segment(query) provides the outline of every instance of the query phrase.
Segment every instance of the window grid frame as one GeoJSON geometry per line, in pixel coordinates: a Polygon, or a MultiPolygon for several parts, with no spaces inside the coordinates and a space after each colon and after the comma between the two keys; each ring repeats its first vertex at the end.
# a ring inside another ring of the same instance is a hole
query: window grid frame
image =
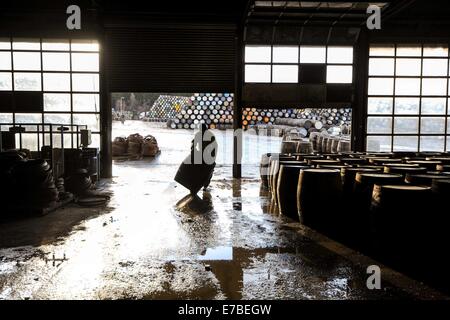
{"type": "MultiPolygon", "coordinates": [[[[271,53],[270,62],[246,62],[244,57],[244,70],[247,65],[259,65],[270,66],[270,82],[245,82],[245,70],[244,73],[244,84],[278,84],[282,83],[297,84],[301,84],[300,79],[300,66],[309,64],[313,65],[317,64],[324,65],[326,69],[325,77],[329,66],[346,66],[352,68],[352,80],[351,84],[353,84],[354,64],[354,46],[348,46],[326,45],[321,45],[318,47],[325,47],[325,63],[301,63],[300,61],[301,53],[300,49],[302,45],[287,45],[265,44],[257,45],[252,44],[244,46],[244,52],[243,56],[245,57],[245,53],[246,47],[269,46],[271,47],[271,53]],[[297,82],[273,82],[273,68],[275,65],[298,66],[297,75],[297,82]],[[344,63],[328,62],[328,47],[345,47],[352,48],[352,63],[344,63]],[[298,47],[298,57],[296,62],[274,62],[274,46],[294,47],[298,47]]],[[[325,84],[329,83],[325,79],[325,84]]],[[[331,84],[336,84],[336,82],[332,82],[331,84]]]]}
{"type": "MultiPolygon", "coordinates": [[[[421,137],[442,137],[444,141],[443,153],[450,151],[450,147],[448,143],[450,136],[450,131],[448,127],[450,119],[449,108],[450,93],[449,89],[450,81],[450,45],[447,43],[439,43],[438,45],[447,46],[447,56],[424,56],[424,48],[433,44],[425,43],[420,44],[420,56],[411,56],[397,55],[398,47],[404,45],[396,43],[394,46],[394,54],[390,56],[388,55],[371,55],[369,50],[369,58],[368,63],[370,63],[370,59],[387,58],[394,59],[394,70],[393,75],[372,75],[368,74],[368,81],[372,78],[393,78],[393,95],[369,94],[367,91],[367,101],[371,98],[388,98],[392,99],[392,109],[391,113],[379,114],[370,113],[367,107],[366,127],[368,129],[368,124],[369,118],[389,117],[391,120],[391,133],[369,133],[366,129],[365,136],[365,140],[367,144],[368,137],[389,136],[391,141],[390,151],[395,152],[394,138],[397,136],[406,137],[418,137],[417,146],[417,152],[427,152],[421,150],[421,137]],[[397,58],[413,58],[420,59],[420,75],[416,76],[397,76],[397,58]],[[395,95],[396,83],[397,78],[406,79],[419,79],[420,83],[419,95],[395,95]],[[447,64],[446,75],[436,76],[424,76],[424,59],[447,59],[447,64]],[[395,103],[398,98],[419,98],[419,109],[418,114],[396,114],[395,109],[395,103]],[[422,104],[423,98],[441,98],[445,99],[445,114],[422,114],[422,104]],[[423,79],[445,79],[446,83],[445,91],[445,95],[423,95],[423,79]],[[418,118],[418,129],[417,133],[395,133],[395,117],[410,118],[418,118]],[[444,133],[422,133],[422,118],[444,118],[444,133]]],[[[375,46],[387,47],[393,44],[375,44],[375,46]]],[[[410,46],[418,46],[415,43],[410,46]]]]}
{"type": "MultiPolygon", "coordinates": [[[[40,73],[40,90],[34,90],[42,93],[42,99],[44,99],[44,94],[52,94],[57,93],[66,94],[70,94],[70,111],[47,111],[43,110],[39,115],[43,125],[46,114],[66,114],[70,115],[70,126],[74,127],[74,115],[97,115],[99,120],[99,129],[92,130],[92,134],[101,136],[100,111],[99,107],[101,102],[100,85],[96,91],[73,91],[73,74],[95,74],[100,77],[101,72],[100,68],[96,71],[72,71],[72,53],[81,53],[98,54],[100,63],[101,47],[96,50],[72,50],[72,43],[80,40],[95,41],[98,39],[44,39],[47,40],[66,40],[69,46],[67,50],[53,50],[43,49],[43,42],[45,42],[43,38],[36,38],[24,39],[25,41],[38,40],[39,48],[33,49],[14,49],[13,42],[21,38],[9,37],[4,37],[5,41],[7,38],[10,44],[10,49],[0,49],[0,52],[9,52],[10,56],[10,70],[0,70],[0,72],[11,73],[11,90],[2,90],[5,92],[15,92],[15,73],[40,73]],[[43,53],[69,53],[70,70],[66,71],[44,70],[43,65],[43,53]],[[15,70],[14,65],[14,52],[30,52],[39,53],[40,59],[40,70],[15,70]],[[70,91],[60,91],[44,90],[44,73],[57,74],[69,74],[70,91]],[[97,111],[74,111],[73,104],[74,94],[94,94],[98,95],[98,102],[97,111]]],[[[16,114],[21,114],[21,112],[6,112],[12,114],[12,124],[21,124],[16,121],[16,114]]],[[[71,141],[73,146],[76,132],[68,131],[71,135],[71,141]]],[[[43,137],[46,134],[42,132],[43,137]]],[[[44,101],[42,101],[44,107],[44,101]]]]}

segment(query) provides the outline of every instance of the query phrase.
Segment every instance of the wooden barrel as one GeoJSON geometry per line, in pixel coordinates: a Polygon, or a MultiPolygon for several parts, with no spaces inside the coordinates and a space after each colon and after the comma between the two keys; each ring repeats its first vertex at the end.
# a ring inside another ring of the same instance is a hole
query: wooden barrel
{"type": "Polygon", "coordinates": [[[324,136],[323,135],[319,135],[317,138],[316,149],[317,152],[322,152],[322,146],[324,138],[324,136]]]}
{"type": "Polygon", "coordinates": [[[346,152],[350,152],[351,150],[351,141],[349,140],[341,139],[338,144],[337,147],[337,152],[341,153],[346,152]]]}
{"type": "Polygon", "coordinates": [[[341,203],[342,189],[341,177],[339,170],[321,169],[303,169],[300,173],[297,190],[297,204],[299,219],[300,222],[308,226],[316,229],[320,231],[331,232],[338,222],[341,203]]]}
{"type": "Polygon", "coordinates": [[[355,180],[357,173],[379,173],[383,170],[382,169],[370,168],[358,167],[360,168],[350,168],[346,167],[348,168],[342,168],[341,171],[341,177],[343,185],[343,190],[344,194],[349,194],[353,193],[354,190],[355,180]]]}
{"type": "Polygon", "coordinates": [[[423,167],[416,167],[396,166],[385,166],[384,171],[385,173],[402,174],[405,178],[407,174],[422,174],[426,173],[427,169],[423,167]]]}
{"type": "Polygon", "coordinates": [[[436,193],[440,195],[447,198],[444,200],[448,201],[448,196],[450,196],[450,178],[448,179],[443,180],[439,179],[435,179],[432,184],[432,189],[433,193],[436,193]]]}
{"type": "Polygon", "coordinates": [[[296,191],[298,183],[298,178],[301,170],[309,167],[306,166],[287,164],[281,164],[278,178],[277,193],[277,198],[279,213],[286,216],[298,221],[297,196],[296,191]]]}
{"type": "Polygon", "coordinates": [[[414,152],[394,152],[393,155],[396,158],[416,158],[418,155],[418,153],[414,152]]]}
{"type": "Polygon", "coordinates": [[[426,186],[431,187],[434,180],[442,180],[449,179],[449,177],[445,175],[427,174],[407,174],[405,180],[405,182],[411,185],[422,186],[426,186]]]}
{"type": "Polygon", "coordinates": [[[375,185],[373,193],[371,211],[374,233],[375,247],[378,253],[395,266],[407,265],[413,262],[418,257],[423,257],[423,249],[426,247],[428,230],[424,227],[429,222],[426,208],[429,204],[431,196],[431,188],[427,187],[403,185],[375,185]]]}
{"type": "Polygon", "coordinates": [[[261,156],[260,169],[260,175],[262,184],[264,187],[268,187],[269,168],[271,153],[266,153],[261,156]]]}
{"type": "Polygon", "coordinates": [[[363,214],[368,214],[370,207],[371,200],[374,184],[384,185],[382,184],[391,185],[400,185],[404,183],[404,179],[402,175],[398,174],[380,173],[368,173],[360,172],[356,174],[354,184],[354,190],[358,208],[363,214]]]}
{"type": "Polygon", "coordinates": [[[291,156],[282,155],[278,153],[272,153],[269,159],[269,168],[268,170],[269,176],[267,177],[269,190],[273,190],[272,184],[273,178],[273,174],[275,171],[275,169],[278,170],[278,163],[281,159],[281,161],[295,160],[295,158],[291,156]]]}
{"type": "Polygon", "coordinates": [[[281,165],[285,164],[286,165],[301,165],[301,163],[297,161],[292,159],[287,159],[289,160],[279,160],[278,162],[274,163],[273,169],[271,177],[271,190],[272,198],[275,202],[277,205],[277,191],[278,179],[281,165]]]}
{"type": "Polygon", "coordinates": [[[376,169],[380,171],[381,172],[385,171],[384,170],[384,166],[368,165],[357,165],[357,168],[363,168],[376,169]]]}
{"type": "Polygon", "coordinates": [[[426,157],[426,159],[424,160],[431,161],[438,161],[442,163],[440,164],[446,165],[450,165],[450,157],[426,157]]]}
{"type": "Polygon", "coordinates": [[[309,138],[312,144],[313,150],[314,151],[318,151],[317,145],[318,147],[318,142],[320,135],[318,132],[311,132],[309,138]]]}
{"type": "Polygon", "coordinates": [[[338,138],[334,138],[331,143],[331,153],[338,153],[338,144],[340,143],[340,139],[338,138]]]}
{"type": "Polygon", "coordinates": [[[324,136],[323,141],[322,139],[321,152],[324,153],[330,153],[327,150],[328,142],[330,138],[329,136],[324,136]]]}
{"type": "Polygon", "coordinates": [[[282,141],[281,148],[281,153],[286,154],[291,154],[296,152],[297,150],[298,141],[282,141]]]}
{"type": "Polygon", "coordinates": [[[360,158],[356,158],[344,157],[342,158],[340,158],[341,163],[348,165],[363,165],[367,163],[365,159],[360,158]]]}
{"type": "Polygon", "coordinates": [[[342,165],[317,165],[316,168],[329,169],[342,170],[344,168],[351,168],[351,166],[340,164],[342,165]]]}
{"type": "Polygon", "coordinates": [[[370,158],[369,161],[370,164],[379,165],[389,164],[396,163],[402,163],[402,159],[397,159],[389,158],[385,157],[387,158],[370,158]]]}
{"type": "Polygon", "coordinates": [[[420,166],[420,167],[424,167],[428,170],[426,171],[432,171],[436,170],[437,166],[443,163],[439,161],[429,160],[422,160],[424,161],[419,160],[415,160],[413,161],[407,161],[407,163],[412,164],[416,164],[420,166]]]}
{"type": "Polygon", "coordinates": [[[297,145],[297,149],[296,151],[297,153],[308,154],[312,154],[313,152],[313,146],[311,142],[309,141],[299,141],[297,145]]]}
{"type": "Polygon", "coordinates": [[[332,149],[333,141],[337,138],[333,137],[329,137],[327,141],[325,152],[330,154],[332,153],[332,149]]]}
{"type": "Polygon", "coordinates": [[[341,164],[339,160],[320,159],[310,159],[312,160],[308,160],[308,164],[316,166],[319,165],[339,165],[341,164]]]}

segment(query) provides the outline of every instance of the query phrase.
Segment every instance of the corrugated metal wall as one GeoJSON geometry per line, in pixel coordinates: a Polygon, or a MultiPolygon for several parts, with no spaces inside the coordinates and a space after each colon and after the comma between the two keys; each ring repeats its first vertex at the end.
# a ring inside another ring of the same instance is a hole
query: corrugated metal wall
{"type": "Polygon", "coordinates": [[[166,26],[128,27],[110,26],[106,28],[107,73],[109,89],[110,92],[234,92],[235,57],[236,51],[234,27],[180,25],[171,24],[166,26]]]}

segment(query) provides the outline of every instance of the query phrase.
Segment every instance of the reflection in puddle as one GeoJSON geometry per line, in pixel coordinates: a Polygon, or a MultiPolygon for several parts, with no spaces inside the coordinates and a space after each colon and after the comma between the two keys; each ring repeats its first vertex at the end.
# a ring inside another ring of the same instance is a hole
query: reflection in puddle
{"type": "Polygon", "coordinates": [[[230,247],[221,246],[221,247],[212,248],[208,248],[205,253],[199,256],[198,259],[200,260],[204,260],[208,261],[213,260],[233,260],[233,249],[234,248],[230,247]]]}
{"type": "Polygon", "coordinates": [[[178,211],[188,214],[206,214],[212,212],[214,209],[212,202],[211,196],[209,192],[204,191],[201,199],[198,195],[193,195],[189,194],[176,203],[176,207],[178,211]]]}

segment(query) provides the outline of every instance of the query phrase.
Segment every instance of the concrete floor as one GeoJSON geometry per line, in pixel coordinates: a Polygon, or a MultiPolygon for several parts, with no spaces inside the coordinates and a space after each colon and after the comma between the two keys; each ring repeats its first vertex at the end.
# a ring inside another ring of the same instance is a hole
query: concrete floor
{"type": "Polygon", "coordinates": [[[219,162],[209,191],[199,193],[199,198],[192,198],[184,188],[173,181],[173,177],[189,146],[192,132],[153,129],[162,148],[162,155],[152,160],[114,162],[114,179],[104,182],[100,188],[113,194],[107,208],[82,208],[73,204],[43,217],[0,222],[0,299],[253,299],[426,299],[443,298],[438,293],[387,268],[382,267],[382,290],[368,290],[366,286],[366,268],[375,262],[340,245],[269,210],[268,194],[260,188],[257,166],[247,163],[245,171],[246,178],[239,180],[231,179],[231,165],[219,162]]]}

